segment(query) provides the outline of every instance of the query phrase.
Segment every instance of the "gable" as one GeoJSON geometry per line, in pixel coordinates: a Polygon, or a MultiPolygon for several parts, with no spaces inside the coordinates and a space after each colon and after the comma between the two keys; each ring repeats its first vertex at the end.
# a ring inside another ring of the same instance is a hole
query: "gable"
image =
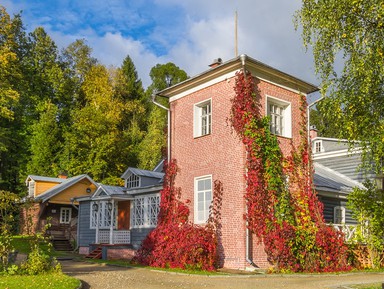
{"type": "Polygon", "coordinates": [[[50,203],[71,204],[71,199],[77,197],[85,196],[89,196],[93,194],[92,193],[96,191],[96,187],[92,182],[87,179],[84,179],[80,181],[65,189],[58,193],[54,196],[49,199],[50,203]]]}

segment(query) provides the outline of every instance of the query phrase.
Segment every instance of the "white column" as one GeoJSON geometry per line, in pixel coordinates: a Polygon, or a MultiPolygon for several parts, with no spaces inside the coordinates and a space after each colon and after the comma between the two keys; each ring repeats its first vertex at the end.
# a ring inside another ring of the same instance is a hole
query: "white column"
{"type": "MultiPolygon", "coordinates": [[[[100,217],[99,219],[101,207],[100,208],[100,203],[99,201],[95,204],[97,204],[97,208],[98,208],[96,216],[96,239],[95,243],[98,244],[99,242],[99,227],[100,217]]],[[[92,207],[91,209],[93,209],[92,207]]]]}
{"type": "Polygon", "coordinates": [[[110,231],[109,244],[113,244],[113,232],[114,210],[114,199],[112,199],[112,203],[111,216],[110,227],[110,231]]]}

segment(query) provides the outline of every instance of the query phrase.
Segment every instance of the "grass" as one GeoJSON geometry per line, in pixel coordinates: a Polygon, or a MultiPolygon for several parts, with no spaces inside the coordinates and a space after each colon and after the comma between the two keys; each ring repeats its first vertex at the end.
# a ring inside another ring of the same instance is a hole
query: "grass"
{"type": "Polygon", "coordinates": [[[381,283],[373,283],[375,284],[365,285],[357,285],[351,288],[358,289],[381,289],[382,287],[381,283]]]}
{"type": "Polygon", "coordinates": [[[63,289],[74,289],[80,287],[80,280],[68,276],[62,273],[51,273],[49,274],[44,274],[32,276],[19,276],[21,275],[1,276],[0,274],[0,289],[21,289],[19,288],[28,289],[44,289],[48,288],[63,289]]]}
{"type": "MultiPolygon", "coordinates": [[[[20,253],[26,254],[30,253],[31,249],[30,244],[29,242],[31,238],[30,236],[16,235],[13,238],[11,243],[14,249],[18,251],[20,253]]],[[[50,255],[54,257],[58,257],[67,255],[67,252],[57,251],[56,251],[52,248],[53,247],[49,248],[48,244],[42,244],[41,247],[44,251],[48,252],[50,249],[50,255]]]]}

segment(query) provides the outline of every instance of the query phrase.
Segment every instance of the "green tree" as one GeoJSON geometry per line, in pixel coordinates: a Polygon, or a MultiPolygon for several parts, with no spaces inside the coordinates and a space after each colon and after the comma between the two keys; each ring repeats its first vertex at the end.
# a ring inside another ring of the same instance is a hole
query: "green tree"
{"type": "Polygon", "coordinates": [[[17,185],[18,167],[20,163],[18,156],[22,155],[21,144],[24,142],[20,136],[20,122],[21,116],[18,109],[20,106],[20,99],[22,83],[22,76],[21,55],[23,55],[23,47],[25,34],[22,25],[20,15],[15,15],[12,19],[6,11],[4,7],[0,6],[0,189],[15,191],[17,185]]]}
{"type": "Polygon", "coordinates": [[[369,267],[374,268],[380,267],[383,261],[384,255],[384,211],[382,207],[384,200],[384,192],[378,190],[372,182],[366,181],[364,184],[365,188],[355,188],[352,193],[348,197],[348,207],[353,211],[353,216],[357,221],[357,226],[353,241],[356,241],[360,244],[366,244],[368,253],[369,267]]]}
{"type": "MultiPolygon", "coordinates": [[[[160,160],[164,157],[164,153],[166,146],[166,137],[167,113],[164,109],[160,108],[152,103],[150,106],[150,111],[148,119],[148,130],[141,143],[139,151],[139,164],[140,168],[149,169],[153,169],[160,160]]],[[[146,92],[147,98],[149,99],[153,93],[163,90],[169,86],[174,85],[187,79],[188,77],[185,71],[181,69],[171,62],[166,64],[158,64],[151,69],[150,75],[152,83],[148,88],[146,92]]],[[[167,100],[158,98],[157,101],[162,103],[163,105],[167,105],[167,100]]]]}
{"type": "Polygon", "coordinates": [[[27,166],[27,173],[32,174],[54,176],[58,174],[60,169],[60,164],[57,162],[62,148],[62,144],[61,131],[58,124],[58,108],[48,100],[47,102],[39,104],[40,115],[40,119],[31,126],[30,153],[31,158],[27,166]]]}
{"type": "Polygon", "coordinates": [[[333,119],[327,119],[324,114],[322,114],[319,107],[321,107],[321,103],[317,103],[317,109],[312,109],[310,112],[310,124],[315,126],[318,131],[318,135],[322,137],[324,137],[337,138],[339,134],[337,128],[335,128],[334,121],[331,120],[333,119]]]}
{"type": "Polygon", "coordinates": [[[340,137],[347,139],[352,143],[356,140],[360,140],[365,153],[364,157],[367,162],[373,161],[377,172],[383,172],[384,142],[384,7],[382,1],[372,0],[303,0],[301,10],[296,13],[296,27],[301,23],[303,30],[302,35],[304,44],[307,48],[311,46],[313,50],[315,68],[322,81],[322,94],[328,96],[322,101],[321,112],[327,119],[332,119],[340,137]],[[341,69],[335,63],[341,63],[341,69]]]}
{"type": "Polygon", "coordinates": [[[65,133],[65,147],[62,160],[63,167],[70,175],[82,174],[87,173],[97,181],[103,181],[107,179],[116,180],[119,176],[121,172],[117,172],[116,167],[122,167],[121,162],[126,161],[122,158],[118,158],[119,154],[117,152],[119,145],[122,140],[119,125],[122,119],[123,108],[123,103],[118,99],[114,97],[114,92],[109,74],[106,68],[101,65],[94,65],[86,75],[81,89],[85,99],[85,106],[73,109],[73,124],[70,130],[65,133]]]}

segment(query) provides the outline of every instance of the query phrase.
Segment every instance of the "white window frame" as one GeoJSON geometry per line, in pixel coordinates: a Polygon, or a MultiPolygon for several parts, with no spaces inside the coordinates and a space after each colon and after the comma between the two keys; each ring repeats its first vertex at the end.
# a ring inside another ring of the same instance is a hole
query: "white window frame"
{"type": "Polygon", "coordinates": [[[140,176],[138,176],[132,173],[126,180],[126,188],[130,189],[131,188],[136,188],[140,187],[141,183],[141,179],[140,176]]]}
{"type": "Polygon", "coordinates": [[[28,196],[30,197],[34,197],[35,191],[35,185],[36,187],[35,183],[36,184],[34,180],[30,180],[28,183],[28,196]]]}
{"type": "MultiPolygon", "coordinates": [[[[90,204],[90,228],[94,230],[97,226],[97,221],[99,221],[99,225],[98,228],[101,229],[110,229],[111,212],[108,207],[108,203],[112,203],[109,201],[92,201],[90,204]],[[93,210],[93,205],[97,203],[98,209],[97,211],[93,210]]],[[[114,207],[113,228],[116,229],[117,227],[117,223],[118,203],[114,201],[114,207]]]]}
{"type": "Polygon", "coordinates": [[[345,224],[345,216],[346,210],[344,206],[335,206],[334,209],[334,213],[333,218],[334,224],[345,224]],[[338,217],[338,213],[339,211],[341,215],[339,216],[338,217]],[[340,223],[338,219],[341,219],[341,221],[340,223]]]}
{"type": "MultiPolygon", "coordinates": [[[[266,115],[270,117],[271,117],[271,109],[271,105],[273,105],[281,109],[282,111],[281,115],[282,123],[282,124],[278,126],[278,130],[280,130],[276,132],[274,127],[272,127],[272,125],[273,119],[271,118],[270,123],[270,128],[272,133],[279,136],[290,138],[292,137],[292,118],[291,103],[274,97],[268,96],[266,98],[266,115]]],[[[278,117],[278,115],[275,116],[278,117]]]]}
{"type": "Polygon", "coordinates": [[[131,203],[131,221],[132,219],[131,226],[133,228],[151,228],[156,227],[159,213],[160,209],[160,194],[158,193],[156,194],[147,195],[141,196],[136,196],[134,200],[131,203]]]}
{"type": "Polygon", "coordinates": [[[72,210],[72,208],[65,207],[61,207],[60,210],[60,216],[59,223],[62,224],[69,224],[71,220],[72,210]]]}
{"type": "Polygon", "coordinates": [[[324,148],[323,145],[322,140],[318,140],[314,141],[314,143],[313,147],[314,153],[319,153],[324,152],[324,148]]]}
{"type": "Polygon", "coordinates": [[[194,104],[194,138],[201,137],[201,136],[210,135],[212,131],[212,99],[208,99],[201,102],[194,104]],[[208,111],[205,115],[204,113],[204,108],[205,108],[208,107],[208,111]]]}
{"type": "Polygon", "coordinates": [[[213,195],[212,179],[212,175],[204,175],[206,176],[195,177],[194,180],[194,220],[195,224],[202,224],[206,223],[209,217],[209,209],[212,203],[213,195]],[[209,179],[210,188],[205,188],[199,189],[199,183],[207,181],[209,179]]]}

